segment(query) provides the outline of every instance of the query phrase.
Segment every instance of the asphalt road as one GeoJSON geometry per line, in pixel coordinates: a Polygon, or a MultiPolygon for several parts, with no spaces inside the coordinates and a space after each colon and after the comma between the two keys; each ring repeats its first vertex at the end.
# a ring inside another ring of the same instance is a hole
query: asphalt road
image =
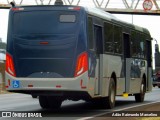
{"type": "MultiPolygon", "coordinates": [[[[116,106],[115,108],[111,110],[107,109],[102,109],[100,108],[96,105],[82,101],[76,101],[78,102],[70,101],[64,101],[60,110],[42,110],[39,104],[38,99],[34,99],[29,95],[13,93],[14,94],[1,94],[0,97],[0,112],[5,112],[3,111],[12,112],[16,111],[19,113],[23,112],[28,115],[28,113],[41,113],[42,117],[43,118],[12,118],[7,118],[1,117],[0,120],[9,120],[26,119],[30,119],[28,120],[35,119],[41,120],[42,119],[47,120],[51,119],[60,120],[83,120],[92,119],[96,117],[106,115],[106,114],[114,111],[131,110],[137,107],[140,107],[143,111],[143,107],[147,105],[151,105],[156,103],[156,104],[160,105],[160,89],[158,88],[153,88],[153,91],[149,93],[146,94],[145,98],[145,102],[141,103],[136,103],[134,98],[135,97],[131,96],[127,98],[120,97],[116,97],[116,106]]],[[[156,111],[156,110],[157,109],[153,110],[156,111]]]]}

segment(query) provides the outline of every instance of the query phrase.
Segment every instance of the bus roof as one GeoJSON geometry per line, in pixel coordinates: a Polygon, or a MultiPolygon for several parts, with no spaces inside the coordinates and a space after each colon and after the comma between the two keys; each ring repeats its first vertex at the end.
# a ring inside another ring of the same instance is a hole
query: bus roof
{"type": "MultiPolygon", "coordinates": [[[[36,10],[42,10],[40,9],[44,8],[48,10],[72,10],[72,8],[76,8],[77,7],[81,8],[81,9],[86,11],[88,14],[99,17],[100,18],[110,21],[112,21],[125,26],[132,28],[133,30],[137,30],[141,32],[143,32],[150,35],[149,31],[145,28],[132,24],[129,23],[125,21],[123,21],[117,18],[113,15],[109,13],[98,8],[80,7],[82,6],[65,5],[38,5],[39,6],[35,5],[31,5],[33,6],[17,6],[14,8],[20,8],[20,10],[23,10],[24,8],[26,9],[27,7],[27,10],[35,10],[35,8],[37,8],[36,10]],[[63,6],[63,8],[61,7],[63,6]]],[[[74,10],[78,10],[80,9],[76,9],[74,10]]]]}
{"type": "Polygon", "coordinates": [[[129,23],[125,21],[123,21],[117,18],[113,15],[107,12],[97,8],[89,8],[85,7],[85,9],[88,13],[89,14],[94,15],[92,16],[97,16],[101,18],[106,20],[118,22],[119,24],[124,25],[136,30],[146,33],[150,35],[149,31],[148,30],[148,29],[142,27],[129,23]]]}

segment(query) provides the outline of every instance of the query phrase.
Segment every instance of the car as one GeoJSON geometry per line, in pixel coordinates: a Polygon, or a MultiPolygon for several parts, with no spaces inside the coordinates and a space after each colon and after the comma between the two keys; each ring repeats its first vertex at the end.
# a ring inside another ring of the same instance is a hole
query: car
{"type": "Polygon", "coordinates": [[[157,73],[152,76],[153,81],[152,85],[153,83],[153,87],[159,86],[157,87],[160,88],[160,75],[158,71],[157,73]]]}

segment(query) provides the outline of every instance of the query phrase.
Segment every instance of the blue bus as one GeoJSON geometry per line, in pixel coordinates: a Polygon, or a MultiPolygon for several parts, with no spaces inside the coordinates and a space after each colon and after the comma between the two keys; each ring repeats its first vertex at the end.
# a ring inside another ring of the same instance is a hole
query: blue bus
{"type": "Polygon", "coordinates": [[[29,94],[38,96],[40,105],[43,108],[51,108],[55,109],[60,108],[63,101],[68,99],[76,101],[81,99],[87,101],[95,102],[105,108],[113,108],[115,105],[115,96],[125,96],[134,95],[136,102],[144,102],[145,93],[151,91],[152,87],[151,78],[152,65],[151,38],[149,31],[147,29],[121,21],[112,15],[104,11],[94,8],[87,8],[79,6],[55,5],[44,5],[42,6],[15,6],[10,9],[7,42],[6,65],[6,90],[13,92],[29,94]]]}

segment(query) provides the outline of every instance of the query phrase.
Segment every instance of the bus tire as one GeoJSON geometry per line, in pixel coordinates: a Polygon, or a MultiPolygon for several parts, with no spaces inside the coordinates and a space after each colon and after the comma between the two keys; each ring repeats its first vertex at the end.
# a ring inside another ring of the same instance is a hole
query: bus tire
{"type": "Polygon", "coordinates": [[[63,102],[60,98],[56,97],[49,96],[48,98],[48,102],[51,109],[59,109],[61,106],[62,102],[63,102]]]}
{"type": "Polygon", "coordinates": [[[157,87],[160,88],[160,86],[157,87]]]}
{"type": "Polygon", "coordinates": [[[35,95],[31,95],[33,99],[34,98],[37,98],[39,96],[35,95]]]}
{"type": "Polygon", "coordinates": [[[140,93],[136,94],[135,95],[135,101],[138,102],[143,102],[144,101],[145,93],[145,86],[146,88],[144,81],[144,77],[141,84],[140,93]]]}
{"type": "Polygon", "coordinates": [[[109,84],[109,89],[108,87],[109,92],[107,97],[99,98],[92,99],[91,102],[95,105],[103,109],[108,109],[106,108],[111,109],[115,106],[115,100],[116,90],[115,92],[116,88],[115,83],[112,77],[109,84]]]}
{"type": "Polygon", "coordinates": [[[113,78],[111,78],[109,86],[109,90],[108,97],[107,96],[104,100],[103,98],[103,102],[101,103],[103,103],[103,107],[106,108],[110,109],[114,108],[115,104],[116,88],[115,83],[113,78]]]}
{"type": "Polygon", "coordinates": [[[50,108],[49,107],[47,96],[39,96],[39,103],[41,107],[41,108],[46,109],[50,108]]]}

